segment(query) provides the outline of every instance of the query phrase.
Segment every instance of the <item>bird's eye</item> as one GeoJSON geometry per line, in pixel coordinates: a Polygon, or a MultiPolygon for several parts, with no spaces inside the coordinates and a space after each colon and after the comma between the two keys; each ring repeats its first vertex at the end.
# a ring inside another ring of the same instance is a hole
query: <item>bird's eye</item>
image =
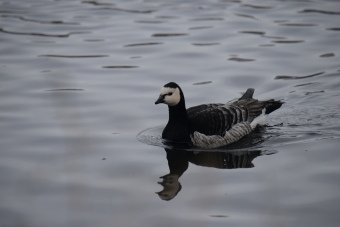
{"type": "Polygon", "coordinates": [[[170,96],[174,93],[171,92],[167,94],[169,95],[170,96]]]}

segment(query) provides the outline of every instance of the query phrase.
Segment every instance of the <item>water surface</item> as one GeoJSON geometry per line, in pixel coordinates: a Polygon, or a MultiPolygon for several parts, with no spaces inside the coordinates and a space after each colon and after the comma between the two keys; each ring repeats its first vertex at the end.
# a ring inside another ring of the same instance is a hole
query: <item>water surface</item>
{"type": "Polygon", "coordinates": [[[339,153],[340,123],[339,117],[340,57],[340,6],[338,1],[257,0],[167,1],[147,0],[143,1],[33,0],[0,1],[0,129],[0,226],[251,226],[338,226],[340,205],[339,193],[340,159],[339,153]],[[226,149],[207,152],[171,150],[142,143],[136,138],[137,134],[146,129],[165,125],[168,119],[166,105],[153,105],[162,86],[171,81],[177,82],[185,92],[187,107],[212,102],[222,103],[238,97],[249,87],[255,87],[255,99],[280,99],[286,103],[272,114],[267,126],[226,149]]]}

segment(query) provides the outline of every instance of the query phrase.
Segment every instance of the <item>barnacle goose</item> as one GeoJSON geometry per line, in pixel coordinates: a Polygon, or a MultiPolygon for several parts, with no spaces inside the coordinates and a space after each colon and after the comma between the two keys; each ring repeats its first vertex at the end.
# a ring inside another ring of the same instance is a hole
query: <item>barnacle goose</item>
{"type": "Polygon", "coordinates": [[[184,95],[182,90],[175,82],[169,82],[161,90],[160,95],[155,104],[163,103],[168,105],[169,115],[169,119],[167,124],[162,133],[162,138],[166,143],[177,144],[183,144],[194,145],[203,148],[214,148],[226,145],[235,142],[251,132],[257,125],[266,123],[264,117],[282,106],[283,102],[271,99],[266,101],[260,101],[252,98],[254,92],[254,88],[249,88],[243,95],[243,96],[235,101],[232,101],[226,104],[219,103],[207,104],[203,104],[186,109],[184,95]]]}

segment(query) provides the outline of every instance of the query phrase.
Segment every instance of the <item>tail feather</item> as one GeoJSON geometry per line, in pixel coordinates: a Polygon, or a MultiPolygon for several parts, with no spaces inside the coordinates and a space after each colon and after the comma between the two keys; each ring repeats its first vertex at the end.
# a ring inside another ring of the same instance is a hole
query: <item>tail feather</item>
{"type": "Polygon", "coordinates": [[[265,110],[264,114],[267,115],[276,110],[282,106],[283,102],[272,99],[264,101],[260,101],[256,99],[250,98],[248,99],[244,99],[236,101],[234,104],[241,106],[247,109],[248,113],[248,122],[252,122],[255,118],[262,114],[262,112],[265,108],[265,110]]]}
{"type": "Polygon", "coordinates": [[[246,92],[242,95],[243,96],[238,99],[238,100],[249,99],[251,99],[253,96],[255,89],[253,88],[248,88],[246,92]]]}
{"type": "Polygon", "coordinates": [[[246,108],[248,112],[248,122],[252,122],[255,118],[262,114],[262,110],[265,108],[266,102],[264,101],[259,101],[256,99],[250,98],[252,99],[249,99],[238,101],[238,104],[244,106],[244,108],[246,108]]]}
{"type": "Polygon", "coordinates": [[[246,92],[238,99],[238,103],[245,106],[251,107],[250,110],[250,116],[252,117],[260,115],[264,107],[265,108],[266,108],[265,114],[269,114],[282,106],[283,102],[272,99],[265,101],[259,101],[255,99],[253,99],[253,95],[255,90],[254,88],[248,88],[246,92]]]}

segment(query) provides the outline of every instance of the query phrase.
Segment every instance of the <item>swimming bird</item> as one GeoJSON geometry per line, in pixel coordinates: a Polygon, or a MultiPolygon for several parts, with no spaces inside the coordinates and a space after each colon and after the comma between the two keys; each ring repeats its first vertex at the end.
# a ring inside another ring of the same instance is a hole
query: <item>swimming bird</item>
{"type": "Polygon", "coordinates": [[[173,144],[187,144],[203,148],[214,148],[227,145],[240,139],[251,132],[257,125],[261,125],[265,123],[265,117],[269,114],[282,106],[283,102],[272,99],[264,101],[260,101],[253,98],[254,89],[250,88],[238,99],[225,104],[219,103],[203,104],[186,109],[184,94],[179,85],[174,82],[171,82],[164,85],[161,90],[159,97],[154,104],[164,103],[168,105],[169,115],[169,119],[167,124],[162,133],[162,139],[166,142],[173,144]]]}

